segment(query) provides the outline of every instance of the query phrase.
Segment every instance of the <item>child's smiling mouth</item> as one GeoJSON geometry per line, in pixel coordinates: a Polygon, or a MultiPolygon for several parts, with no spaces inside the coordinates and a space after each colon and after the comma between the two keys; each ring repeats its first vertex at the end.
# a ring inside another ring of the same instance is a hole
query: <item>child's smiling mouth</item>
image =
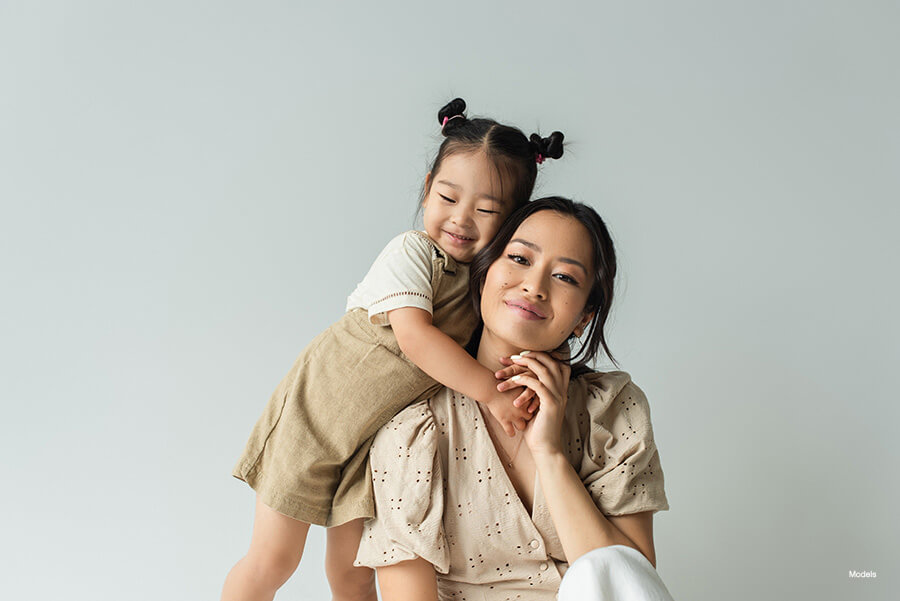
{"type": "Polygon", "coordinates": [[[473,238],[464,236],[451,232],[447,230],[441,230],[446,234],[453,240],[458,243],[463,244],[473,242],[476,240],[473,238]]]}

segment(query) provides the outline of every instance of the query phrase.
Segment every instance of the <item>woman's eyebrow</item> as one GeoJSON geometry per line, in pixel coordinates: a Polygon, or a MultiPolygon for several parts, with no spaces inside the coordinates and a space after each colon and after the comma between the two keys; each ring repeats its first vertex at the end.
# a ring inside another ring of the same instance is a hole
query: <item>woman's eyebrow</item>
{"type": "MultiPolygon", "coordinates": [[[[458,191],[462,191],[463,188],[459,185],[453,183],[446,180],[439,180],[435,183],[443,184],[452,188],[458,191]]],[[[502,200],[487,194],[483,194],[479,196],[491,201],[501,203],[502,205],[502,200]]]]}
{"type": "MultiPolygon", "coordinates": [[[[510,243],[517,242],[537,252],[542,252],[542,249],[535,243],[519,238],[515,238],[510,241],[510,243]]],[[[586,276],[589,272],[582,263],[574,259],[566,257],[559,257],[557,260],[564,263],[575,265],[582,269],[586,276]]]]}

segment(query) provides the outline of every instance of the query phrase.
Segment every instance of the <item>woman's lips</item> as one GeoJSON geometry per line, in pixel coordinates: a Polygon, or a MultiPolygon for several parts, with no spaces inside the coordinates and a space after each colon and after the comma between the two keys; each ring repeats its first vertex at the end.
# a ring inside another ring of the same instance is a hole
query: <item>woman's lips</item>
{"type": "Polygon", "coordinates": [[[510,309],[524,319],[535,320],[546,319],[545,315],[538,311],[536,307],[530,304],[520,300],[509,300],[504,302],[510,309]]]}

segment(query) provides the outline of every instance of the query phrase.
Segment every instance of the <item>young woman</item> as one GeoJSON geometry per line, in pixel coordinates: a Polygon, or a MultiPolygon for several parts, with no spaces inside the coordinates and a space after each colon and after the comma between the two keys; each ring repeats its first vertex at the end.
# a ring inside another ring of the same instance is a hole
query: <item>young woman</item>
{"type": "Polygon", "coordinates": [[[611,356],[602,331],[613,299],[615,251],[603,221],[590,207],[555,197],[532,202],[513,214],[472,264],[470,288],[484,324],[474,349],[478,362],[494,371],[502,389],[524,385],[539,397],[539,407],[523,432],[507,438],[497,420],[466,395],[447,388],[399,413],[378,432],[370,452],[377,516],[365,523],[356,565],[377,568],[384,601],[454,599],[561,599],[671,599],[656,571],[652,526],[653,512],[668,509],[647,399],[625,372],[592,373],[586,366],[601,346],[611,356]],[[585,337],[580,349],[571,359],[566,359],[571,337],[585,337]]]}

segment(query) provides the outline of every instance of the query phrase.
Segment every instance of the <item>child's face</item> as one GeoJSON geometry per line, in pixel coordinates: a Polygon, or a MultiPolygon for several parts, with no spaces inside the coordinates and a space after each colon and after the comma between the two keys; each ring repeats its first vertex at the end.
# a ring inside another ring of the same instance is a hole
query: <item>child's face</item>
{"type": "Polygon", "coordinates": [[[446,252],[457,261],[467,263],[491,241],[510,211],[511,200],[501,198],[501,190],[509,190],[510,186],[503,186],[499,174],[490,161],[482,151],[454,154],[444,159],[437,174],[429,173],[426,179],[426,195],[423,201],[425,231],[446,252]]]}

